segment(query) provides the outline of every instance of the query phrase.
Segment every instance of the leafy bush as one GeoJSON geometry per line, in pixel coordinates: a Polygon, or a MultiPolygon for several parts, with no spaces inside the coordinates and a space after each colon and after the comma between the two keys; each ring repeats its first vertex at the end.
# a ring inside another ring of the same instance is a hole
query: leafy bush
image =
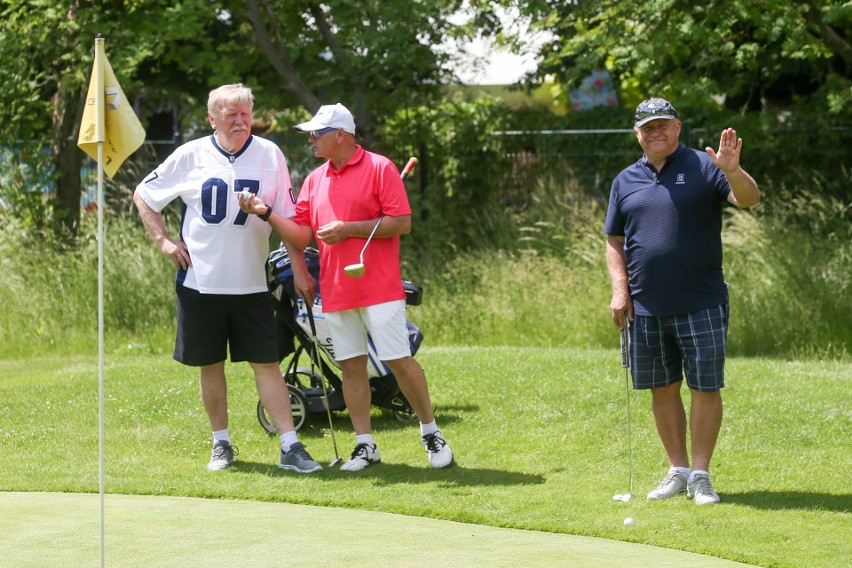
{"type": "Polygon", "coordinates": [[[51,160],[44,144],[37,142],[25,144],[17,144],[10,148],[0,148],[0,219],[14,219],[25,231],[47,235],[48,230],[57,224],[54,213],[55,197],[52,192],[52,182],[53,176],[51,160]]]}

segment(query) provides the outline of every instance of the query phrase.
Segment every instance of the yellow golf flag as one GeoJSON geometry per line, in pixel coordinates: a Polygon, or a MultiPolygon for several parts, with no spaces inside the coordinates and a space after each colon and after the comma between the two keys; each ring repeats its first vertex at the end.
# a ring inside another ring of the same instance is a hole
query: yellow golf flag
{"type": "Polygon", "coordinates": [[[98,143],[104,141],[102,169],[111,178],[126,159],[141,146],[145,138],[145,131],[134,111],[125,96],[104,53],[104,38],[98,37],[95,41],[95,58],[79,133],[78,146],[94,159],[98,160],[98,143]]]}

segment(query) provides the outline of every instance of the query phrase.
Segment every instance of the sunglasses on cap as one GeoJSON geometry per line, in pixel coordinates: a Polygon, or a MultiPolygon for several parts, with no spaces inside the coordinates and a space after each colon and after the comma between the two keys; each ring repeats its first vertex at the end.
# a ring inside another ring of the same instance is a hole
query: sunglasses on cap
{"type": "Polygon", "coordinates": [[[678,119],[678,114],[673,105],[664,99],[658,98],[653,98],[642,102],[636,110],[634,116],[634,128],[637,128],[654,119],[678,119]]]}
{"type": "Polygon", "coordinates": [[[635,121],[640,121],[650,117],[665,118],[677,118],[677,114],[672,108],[657,108],[659,109],[641,111],[635,113],[634,118],[635,121]]]}

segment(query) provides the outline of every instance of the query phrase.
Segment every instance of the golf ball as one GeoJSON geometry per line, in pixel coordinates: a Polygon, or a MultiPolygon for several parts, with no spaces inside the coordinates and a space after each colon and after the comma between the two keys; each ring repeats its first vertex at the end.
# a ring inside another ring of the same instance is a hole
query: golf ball
{"type": "Polygon", "coordinates": [[[241,192],[241,198],[244,200],[249,200],[252,196],[251,192],[247,191],[249,190],[244,190],[242,191],[241,192]]]}
{"type": "Polygon", "coordinates": [[[634,525],[634,519],[629,517],[624,520],[624,525],[626,526],[630,526],[634,525]]]}

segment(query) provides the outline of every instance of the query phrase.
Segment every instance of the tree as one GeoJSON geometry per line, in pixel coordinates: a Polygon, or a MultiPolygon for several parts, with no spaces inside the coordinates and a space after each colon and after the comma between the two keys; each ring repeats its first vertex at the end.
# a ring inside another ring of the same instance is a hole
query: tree
{"type": "Polygon", "coordinates": [[[722,96],[727,107],[747,113],[804,99],[815,100],[831,113],[841,113],[852,101],[852,50],[848,40],[852,27],[852,4],[838,0],[799,0],[788,2],[767,2],[748,0],[708,0],[699,4],[688,0],[651,0],[640,4],[618,0],[544,0],[503,2],[517,6],[533,20],[533,28],[551,33],[553,38],[540,49],[541,65],[529,80],[541,83],[547,76],[573,87],[594,68],[606,65],[624,88],[632,84],[644,93],[674,94],[687,106],[705,104],[711,95],[722,96]]]}
{"type": "Polygon", "coordinates": [[[450,18],[463,2],[456,0],[368,0],[357,2],[349,0],[331,0],[321,3],[302,0],[246,0],[232,4],[234,18],[248,21],[250,28],[241,30],[263,56],[274,74],[271,78],[312,114],[323,104],[342,102],[355,114],[360,138],[369,147],[381,146],[375,130],[383,118],[399,109],[428,103],[440,95],[441,85],[451,76],[447,65],[451,54],[433,49],[449,35],[465,33],[465,29],[451,24],[450,18]]]}
{"type": "MultiPolygon", "coordinates": [[[[0,146],[14,150],[25,148],[34,160],[47,158],[53,167],[38,170],[51,173],[51,180],[40,180],[53,190],[54,229],[58,234],[74,239],[80,220],[80,169],[84,155],[76,146],[80,120],[93,59],[94,38],[99,32],[105,36],[107,56],[124,91],[143,109],[162,96],[181,101],[191,100],[207,82],[206,68],[214,63],[211,43],[220,39],[227,45],[222,24],[217,18],[218,3],[198,0],[175,3],[164,0],[109,1],[94,3],[77,0],[6,0],[0,6],[0,79],[7,85],[0,94],[0,117],[5,127],[0,138],[0,146]],[[49,142],[50,153],[46,155],[38,150],[49,142]]],[[[223,73],[233,68],[227,62],[215,62],[223,73]]]]}
{"type": "Polygon", "coordinates": [[[361,136],[367,145],[377,146],[376,126],[404,107],[432,102],[451,73],[447,65],[450,54],[432,48],[448,34],[467,32],[450,24],[450,17],[462,4],[461,0],[366,1],[332,0],[320,3],[303,0],[187,0],[177,3],[167,0],[110,0],[94,3],[77,0],[2,0],[0,7],[0,78],[6,86],[0,94],[0,119],[4,124],[0,148],[14,148],[27,143],[37,148],[49,140],[53,177],[45,182],[54,189],[54,220],[57,231],[74,237],[80,220],[80,168],[84,154],[75,147],[92,58],[93,39],[99,32],[106,37],[106,53],[126,94],[134,101],[145,123],[156,107],[164,104],[191,114],[199,124],[203,122],[205,93],[219,84],[240,81],[253,86],[266,107],[303,105],[311,114],[323,103],[344,101],[355,114],[361,136]]]}

